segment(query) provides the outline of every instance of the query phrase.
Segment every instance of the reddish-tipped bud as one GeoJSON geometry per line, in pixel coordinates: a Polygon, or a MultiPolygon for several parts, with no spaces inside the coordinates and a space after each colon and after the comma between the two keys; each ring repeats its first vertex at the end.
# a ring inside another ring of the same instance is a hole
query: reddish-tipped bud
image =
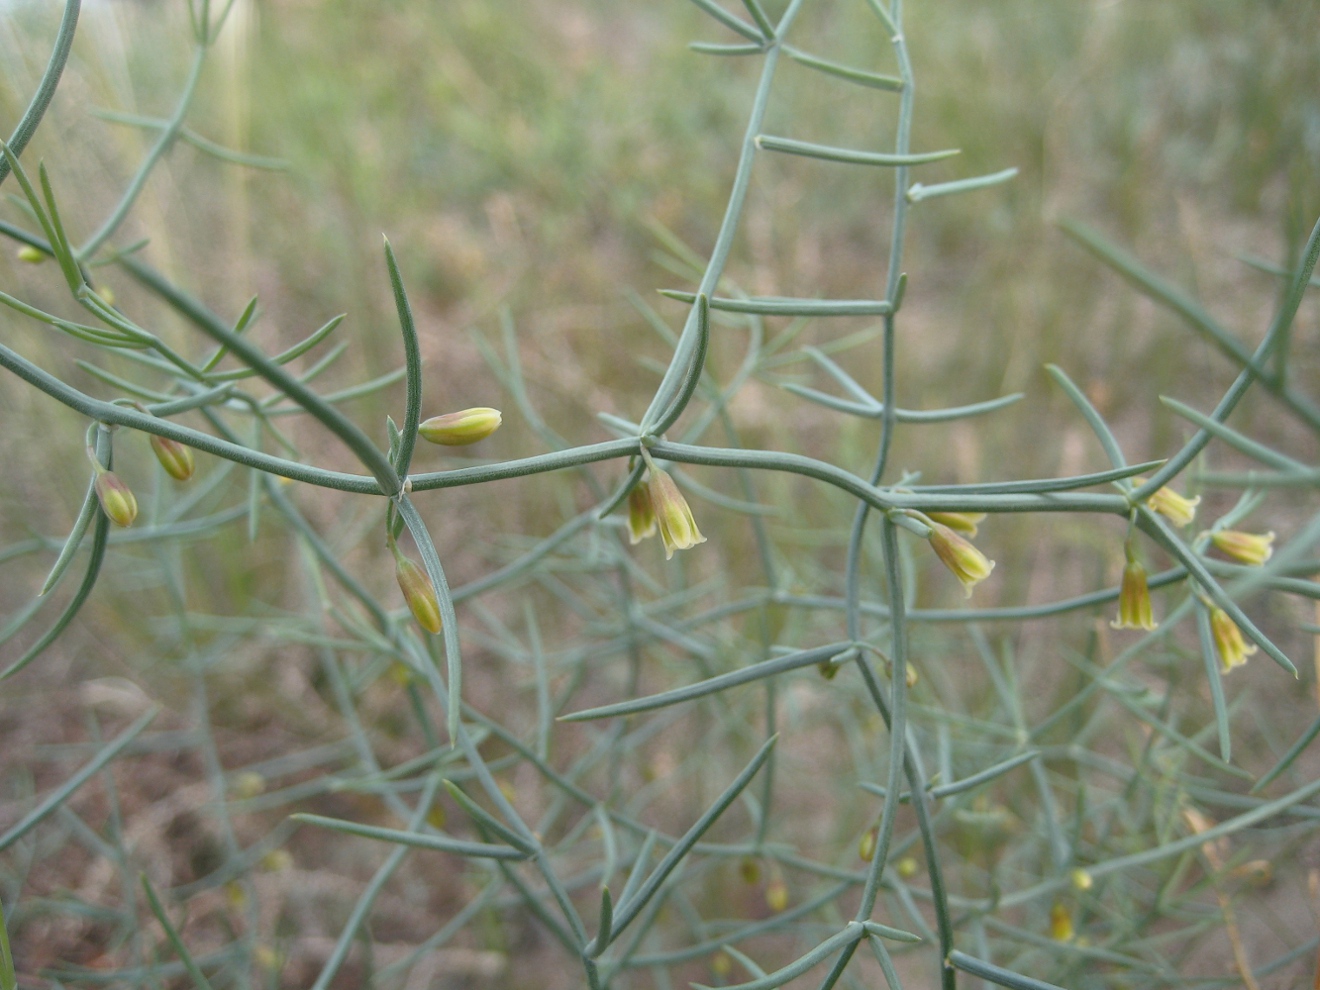
{"type": "Polygon", "coordinates": [[[97,496],[103,511],[110,520],[121,527],[130,527],[135,520],[138,510],[136,499],[133,493],[123,481],[112,472],[102,469],[97,472],[94,485],[97,496]]]}
{"type": "Polygon", "coordinates": [[[396,567],[396,580],[414,617],[420,626],[431,634],[439,634],[442,629],[442,621],[437,598],[433,584],[423,568],[415,562],[395,550],[396,567]]]}
{"type": "Polygon", "coordinates": [[[962,584],[967,597],[971,597],[972,589],[976,584],[990,576],[995,564],[973,545],[948,526],[936,522],[932,526],[929,541],[937,556],[962,584]]]}
{"type": "Polygon", "coordinates": [[[179,481],[188,481],[195,471],[195,459],[190,447],[170,438],[152,434],[150,438],[150,445],[156,457],[164,469],[170,476],[179,481]]]}
{"type": "Polygon", "coordinates": [[[477,407],[430,418],[419,425],[418,432],[421,437],[433,443],[449,446],[458,446],[472,444],[484,439],[496,431],[501,426],[502,416],[499,410],[486,407],[477,407]]]}

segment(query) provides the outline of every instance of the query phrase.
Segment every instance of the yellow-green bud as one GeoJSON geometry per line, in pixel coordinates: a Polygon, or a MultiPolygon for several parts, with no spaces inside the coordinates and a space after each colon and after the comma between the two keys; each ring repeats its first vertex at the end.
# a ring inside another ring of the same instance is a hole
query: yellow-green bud
{"type": "Polygon", "coordinates": [[[775,878],[768,885],[765,892],[765,900],[768,907],[776,913],[784,911],[788,906],[790,898],[786,882],[781,878],[775,878]]]}
{"type": "Polygon", "coordinates": [[[439,634],[443,628],[438,602],[433,584],[423,568],[415,562],[404,556],[395,549],[396,575],[399,586],[414,617],[421,627],[432,634],[439,634]]]}
{"type": "Polygon", "coordinates": [[[1075,933],[1071,912],[1066,904],[1061,901],[1057,901],[1051,906],[1050,917],[1050,927],[1051,937],[1057,941],[1066,942],[1074,941],[1075,933]]]}
{"type": "Polygon", "coordinates": [[[156,457],[164,469],[170,476],[179,481],[188,481],[195,471],[195,459],[190,447],[170,438],[150,434],[150,445],[156,457]]]}
{"type": "Polygon", "coordinates": [[[878,826],[874,826],[863,834],[859,842],[859,856],[861,860],[868,863],[872,861],[877,850],[878,838],[878,826]]]}
{"type": "Polygon", "coordinates": [[[501,411],[486,407],[476,407],[430,418],[419,425],[418,432],[421,437],[433,443],[450,446],[459,446],[475,443],[489,436],[500,427],[502,420],[501,411]]]}
{"type": "MultiPolygon", "coordinates": [[[[1176,526],[1184,527],[1193,521],[1201,497],[1188,498],[1164,485],[1150,496],[1147,503],[1150,509],[1166,517],[1176,526]]],[[[1132,480],[1139,486],[1145,483],[1144,477],[1136,477],[1132,480]]]]}
{"type": "Polygon", "coordinates": [[[134,494],[122,480],[112,472],[102,469],[97,472],[94,485],[97,496],[103,510],[110,520],[121,527],[130,527],[137,516],[138,508],[134,494]]]}
{"type": "Polygon", "coordinates": [[[664,544],[667,559],[671,558],[675,550],[688,549],[705,542],[706,538],[700,533],[688,504],[671,477],[660,469],[651,464],[650,471],[649,492],[654,516],[664,544]]]}
{"type": "Polygon", "coordinates": [[[23,245],[16,251],[16,257],[21,261],[30,264],[39,264],[45,261],[47,257],[46,253],[35,247],[30,245],[23,245]]]}
{"type": "Polygon", "coordinates": [[[965,534],[969,537],[975,537],[978,532],[978,524],[986,518],[986,513],[940,512],[930,512],[926,514],[929,518],[954,530],[965,534]]]}
{"type": "Polygon", "coordinates": [[[971,596],[974,585],[990,576],[995,564],[973,545],[948,526],[935,522],[932,526],[929,541],[937,556],[962,584],[967,597],[971,596]]]}
{"type": "Polygon", "coordinates": [[[746,856],[739,862],[739,873],[744,882],[750,885],[754,885],[760,882],[761,875],[761,869],[759,861],[755,858],[750,856],[746,856]]]}

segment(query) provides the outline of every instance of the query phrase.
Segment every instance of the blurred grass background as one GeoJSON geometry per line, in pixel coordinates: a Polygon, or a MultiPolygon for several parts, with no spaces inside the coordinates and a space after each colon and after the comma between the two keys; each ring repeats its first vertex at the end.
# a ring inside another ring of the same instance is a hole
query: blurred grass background
{"type": "MultiPolygon", "coordinates": [[[[670,234],[704,257],[723,210],[756,66],[688,51],[689,40],[732,40],[681,0],[462,0],[433,4],[241,1],[206,72],[191,127],[216,143],[288,162],[287,171],[236,170],[181,144],[157,170],[119,244],[150,236],[143,256],[232,320],[255,293],[263,315],[253,334],[273,352],[343,311],[348,353],[319,380],[329,390],[387,373],[402,361],[378,238],[391,237],[418,315],[431,398],[446,409],[505,403],[472,338],[499,343],[502,311],[513,324],[533,399],[551,427],[574,441],[605,438],[594,412],[639,416],[668,351],[629,296],[634,293],[676,327],[684,310],[654,295],[657,287],[687,288],[663,244],[670,234]]],[[[928,183],[1018,166],[1018,179],[993,191],[923,203],[909,225],[899,374],[901,403],[919,409],[1025,391],[1024,402],[989,419],[901,431],[893,463],[935,482],[1037,477],[1099,469],[1100,450],[1040,368],[1055,361],[1084,386],[1137,460],[1164,456],[1190,431],[1156,401],[1164,393],[1204,407],[1234,375],[1221,357],[1066,239],[1054,225],[1064,215],[1088,222],[1182,286],[1253,344],[1265,328],[1278,285],[1237,255],[1288,262],[1320,209],[1320,10],[1312,1],[1164,0],[1160,3],[942,0],[908,5],[907,28],[918,85],[914,149],[962,148],[963,154],[915,176],[928,183]]],[[[92,108],[167,117],[189,60],[184,7],[146,0],[89,3],[65,82],[25,160],[47,159],[71,228],[86,237],[112,203],[154,135],[92,116],[92,108]]],[[[768,155],[759,163],[729,277],[755,294],[877,296],[883,283],[892,177],[768,155]]],[[[83,739],[88,696],[70,687],[85,676],[123,675],[184,706],[188,694],[162,661],[171,646],[145,616],[169,613],[168,595],[140,574],[151,551],[124,546],[64,650],[7,691],[0,729],[10,748],[83,739]]],[[[9,379],[1,381],[0,531],[9,539],[67,529],[86,483],[78,420],[9,379]]],[[[986,602],[1021,603],[1090,590],[1117,577],[1121,525],[1063,518],[1001,520],[986,528],[984,547],[1000,564],[986,602]]],[[[541,478],[444,496],[425,505],[457,581],[481,575],[521,536],[545,536],[582,500],[574,482],[541,478]]],[[[161,568],[187,568],[196,608],[218,618],[193,632],[225,649],[224,616],[279,617],[289,600],[287,549],[274,540],[249,546],[239,523],[196,558],[155,560],[161,568]]],[[[315,738],[315,717],[295,702],[304,672],[253,644],[212,685],[216,724],[232,729],[232,766],[278,751],[281,737],[315,738]],[[240,753],[243,732],[263,743],[240,753]]],[[[784,60],[766,131],[824,143],[882,148],[893,126],[893,107],[784,60]]],[[[748,444],[810,453],[865,472],[879,427],[824,415],[760,380],[741,392],[732,410],[748,444]]],[[[793,512],[771,524],[803,553],[794,573],[804,589],[838,581],[846,502],[793,480],[765,478],[761,498],[793,512]]],[[[0,17],[0,120],[16,119],[44,64],[59,5],[19,2],[0,17]]],[[[809,4],[796,44],[847,64],[892,72],[888,41],[862,4],[809,4]]],[[[861,383],[878,388],[881,367],[866,321],[826,321],[807,329],[800,340],[828,346],[861,334],[839,359],[861,383]]],[[[755,581],[742,520],[697,507],[712,552],[702,568],[755,581]]],[[[1318,451],[1252,395],[1234,425],[1311,463],[1318,451]]],[[[111,394],[73,366],[67,350],[6,317],[6,339],[94,394],[111,394]]],[[[307,510],[351,546],[380,521],[356,501],[327,494],[307,510]]],[[[0,282],[12,293],[63,313],[52,266],[34,269],[0,258],[0,282]]],[[[41,582],[45,558],[11,566],[0,607],[12,614],[41,582]]],[[[515,457],[544,447],[508,410],[490,453],[515,457]]],[[[377,424],[403,406],[402,385],[348,407],[358,423],[377,424]]],[[[1038,624],[1016,634],[1027,671],[1058,645],[1038,624]]],[[[328,467],[350,466],[319,434],[288,425],[304,450],[328,467]]],[[[1273,497],[1269,524],[1285,532],[1307,506],[1294,495],[1273,497]]],[[[371,539],[356,558],[388,595],[383,553],[371,539]]],[[[711,351],[725,376],[741,359],[741,336],[727,335],[711,351]]],[[[106,281],[129,309],[146,300],[125,276],[107,268],[106,281]]],[[[1296,380],[1315,380],[1320,353],[1312,343],[1295,351],[1296,380]]],[[[1262,687],[1262,700],[1314,691],[1314,672],[1303,663],[1303,684],[1262,687]]],[[[52,769],[25,765],[10,793],[42,787],[52,769]]],[[[804,360],[774,370],[826,388],[804,360]]],[[[1315,305],[1304,308],[1295,336],[1315,335],[1315,305]]],[[[381,734],[402,716],[381,700],[381,734]]],[[[498,685],[473,677],[479,707],[498,685]]],[[[956,597],[937,573],[926,592],[956,597]]],[[[123,453],[147,477],[145,452],[123,453]]],[[[161,336],[186,334],[162,314],[161,336]]],[[[1307,639],[1281,636],[1295,656],[1307,639]]],[[[861,821],[829,825],[851,836],[861,821]]]]}

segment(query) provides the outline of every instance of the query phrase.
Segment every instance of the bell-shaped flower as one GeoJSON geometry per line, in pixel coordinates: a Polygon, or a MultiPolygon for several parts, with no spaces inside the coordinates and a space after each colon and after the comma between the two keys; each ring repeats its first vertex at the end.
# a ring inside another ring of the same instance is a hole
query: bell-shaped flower
{"type": "Polygon", "coordinates": [[[675,550],[688,549],[705,542],[706,538],[700,533],[688,504],[672,478],[664,471],[651,464],[648,488],[652,509],[665,549],[667,559],[671,558],[675,550]]]}
{"type": "Polygon", "coordinates": [[[1221,659],[1222,671],[1227,674],[1234,669],[1245,664],[1249,656],[1257,652],[1257,647],[1245,640],[1238,626],[1222,608],[1216,607],[1211,609],[1210,622],[1213,641],[1221,659]]]}
{"type": "Polygon", "coordinates": [[[995,564],[971,543],[948,526],[934,521],[928,538],[932,548],[938,557],[963,585],[967,597],[971,597],[972,589],[976,584],[990,576],[995,564]]]}
{"type": "Polygon", "coordinates": [[[1138,561],[1129,557],[1123,573],[1119,599],[1119,617],[1110,624],[1115,629],[1134,629],[1153,630],[1158,626],[1153,617],[1152,605],[1147,582],[1147,573],[1143,565],[1138,561]]]}
{"type": "MultiPolygon", "coordinates": [[[[1150,509],[1162,515],[1176,526],[1183,527],[1193,522],[1200,497],[1187,498],[1167,486],[1163,486],[1150,495],[1147,503],[1150,509]]],[[[1132,480],[1138,485],[1144,484],[1145,478],[1137,477],[1132,480]]]]}
{"type": "Polygon", "coordinates": [[[1272,544],[1276,534],[1272,531],[1264,534],[1255,534],[1231,530],[1221,530],[1210,533],[1210,539],[1215,548],[1229,557],[1243,564],[1258,566],[1264,564],[1272,554],[1272,544]]]}
{"type": "Polygon", "coordinates": [[[630,543],[634,545],[655,534],[657,527],[656,515],[653,509],[649,483],[640,481],[628,495],[628,524],[630,543]]]}

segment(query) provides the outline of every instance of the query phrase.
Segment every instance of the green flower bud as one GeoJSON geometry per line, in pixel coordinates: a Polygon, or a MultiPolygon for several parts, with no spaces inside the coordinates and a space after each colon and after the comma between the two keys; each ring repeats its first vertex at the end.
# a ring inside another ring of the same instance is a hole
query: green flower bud
{"type": "Polygon", "coordinates": [[[399,552],[396,547],[395,551],[396,567],[396,580],[415,619],[422,628],[433,634],[439,634],[443,627],[437,598],[432,582],[422,567],[399,552]]]}
{"type": "Polygon", "coordinates": [[[135,496],[125,483],[115,474],[102,468],[98,471],[94,484],[96,494],[103,510],[110,520],[121,527],[130,527],[137,516],[138,509],[135,496]]]}
{"type": "Polygon", "coordinates": [[[195,470],[194,456],[190,447],[170,438],[151,434],[149,439],[152,450],[166,472],[178,481],[187,481],[193,474],[195,470]]]}
{"type": "Polygon", "coordinates": [[[21,261],[30,264],[39,264],[45,261],[48,257],[46,253],[35,247],[30,245],[23,245],[16,251],[16,257],[21,261]]]}
{"type": "Polygon", "coordinates": [[[420,424],[418,432],[421,437],[433,443],[449,446],[459,446],[475,443],[489,436],[500,427],[502,420],[501,411],[486,407],[476,407],[431,418],[420,424]]]}

